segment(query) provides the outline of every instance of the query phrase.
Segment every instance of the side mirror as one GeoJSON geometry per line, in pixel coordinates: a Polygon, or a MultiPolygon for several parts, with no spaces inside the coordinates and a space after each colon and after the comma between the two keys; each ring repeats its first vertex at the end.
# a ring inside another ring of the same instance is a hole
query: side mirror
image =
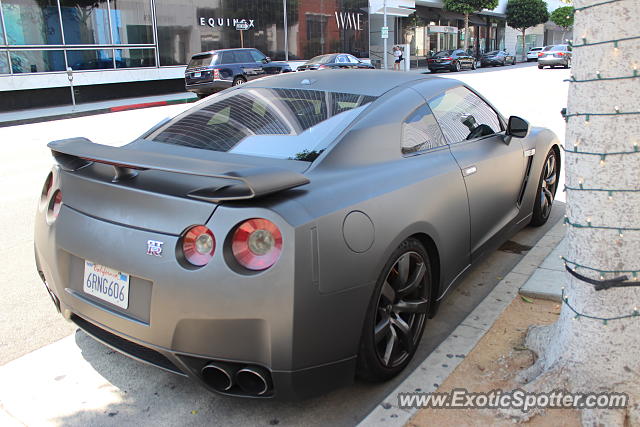
{"type": "Polygon", "coordinates": [[[266,56],[268,57],[266,57],[263,59],[263,63],[268,63],[272,61],[270,57],[266,56]]]}
{"type": "Polygon", "coordinates": [[[514,116],[509,117],[506,133],[506,135],[518,138],[524,138],[528,135],[529,129],[529,123],[525,120],[519,117],[514,116]]]}

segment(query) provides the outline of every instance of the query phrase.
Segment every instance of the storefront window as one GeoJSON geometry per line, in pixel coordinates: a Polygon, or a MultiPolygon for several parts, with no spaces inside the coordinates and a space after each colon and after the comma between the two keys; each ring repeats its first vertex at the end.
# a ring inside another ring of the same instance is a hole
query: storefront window
{"type": "Polygon", "coordinates": [[[154,42],[153,38],[151,6],[149,0],[110,0],[111,12],[112,36],[114,44],[151,44],[154,42]]]}
{"type": "Polygon", "coordinates": [[[84,70],[107,69],[114,69],[113,60],[113,51],[109,49],[107,50],[69,50],[66,52],[68,64],[73,70],[84,70]]]}
{"type": "MultiPolygon", "coordinates": [[[[249,2],[244,0],[231,0],[216,3],[220,6],[213,6],[209,0],[155,0],[158,29],[158,42],[160,54],[160,65],[186,65],[193,54],[209,50],[226,48],[251,47],[258,49],[275,60],[284,59],[284,18],[282,1],[249,2]],[[237,23],[246,23],[249,29],[241,31],[236,29],[237,23]]],[[[290,40],[296,36],[295,31],[290,33],[290,40]]],[[[301,37],[307,38],[305,31],[301,37]]]]}
{"type": "Polygon", "coordinates": [[[0,52],[0,74],[7,74],[10,72],[9,70],[7,52],[1,51],[0,52]]]}
{"type": "Polygon", "coordinates": [[[2,7],[6,30],[8,44],[19,45],[34,45],[61,44],[62,40],[58,10],[56,0],[2,0],[2,7]]]}
{"type": "MultiPolygon", "coordinates": [[[[367,12],[368,0],[342,0],[328,1],[306,0],[297,0],[288,2],[289,49],[290,56],[301,59],[308,59],[315,56],[328,53],[341,52],[349,53],[360,58],[369,56],[369,17],[367,12]]],[[[393,19],[389,18],[388,28],[393,28],[393,19]]],[[[390,31],[390,43],[394,42],[390,31]]]]}
{"type": "Polygon", "coordinates": [[[155,56],[155,49],[115,49],[116,67],[119,68],[128,68],[149,67],[153,67],[156,65],[155,56]]]}
{"type": "Polygon", "coordinates": [[[30,73],[54,71],[64,71],[65,69],[64,54],[62,50],[46,50],[44,51],[32,50],[26,51],[14,51],[10,52],[12,69],[12,73],[30,73]]]}
{"type": "Polygon", "coordinates": [[[89,2],[82,0],[60,0],[62,19],[66,44],[110,44],[109,32],[108,9],[106,0],[98,0],[89,2]]]}

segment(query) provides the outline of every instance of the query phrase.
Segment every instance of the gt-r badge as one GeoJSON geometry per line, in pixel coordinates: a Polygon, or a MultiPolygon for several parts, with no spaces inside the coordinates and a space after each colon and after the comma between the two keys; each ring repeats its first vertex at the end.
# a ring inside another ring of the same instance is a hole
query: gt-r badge
{"type": "Polygon", "coordinates": [[[163,247],[164,242],[160,241],[148,240],[147,243],[147,255],[160,256],[162,255],[163,247]]]}

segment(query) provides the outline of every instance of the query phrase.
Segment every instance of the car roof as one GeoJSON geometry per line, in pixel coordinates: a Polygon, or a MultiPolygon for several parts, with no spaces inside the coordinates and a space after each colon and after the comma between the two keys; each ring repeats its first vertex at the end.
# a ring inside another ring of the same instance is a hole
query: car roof
{"type": "Polygon", "coordinates": [[[243,85],[243,87],[280,88],[350,93],[359,95],[380,96],[390,90],[400,86],[408,85],[413,82],[426,81],[433,81],[434,93],[441,91],[444,86],[448,87],[461,84],[458,80],[426,75],[418,73],[400,73],[392,71],[376,70],[360,70],[351,69],[347,70],[330,70],[308,71],[301,73],[286,73],[258,79],[243,85]],[[451,86],[446,82],[455,82],[451,86]]]}
{"type": "Polygon", "coordinates": [[[216,49],[208,51],[201,52],[193,54],[192,57],[194,57],[202,55],[208,55],[222,52],[227,51],[248,50],[258,50],[255,48],[228,48],[224,49],[216,49]]]}

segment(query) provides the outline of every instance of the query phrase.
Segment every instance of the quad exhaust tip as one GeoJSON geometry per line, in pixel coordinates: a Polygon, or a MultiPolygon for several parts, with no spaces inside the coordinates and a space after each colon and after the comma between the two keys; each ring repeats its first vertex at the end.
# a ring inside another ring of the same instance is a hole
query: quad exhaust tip
{"type": "Polygon", "coordinates": [[[210,363],[202,368],[201,372],[204,382],[206,383],[216,390],[221,391],[227,391],[231,389],[233,385],[232,375],[227,368],[221,366],[214,363],[210,363]]]}
{"type": "Polygon", "coordinates": [[[268,372],[263,368],[257,367],[247,367],[239,370],[236,374],[236,382],[242,391],[248,394],[261,396],[267,393],[270,388],[269,379],[268,381],[269,376],[268,372]]]}

